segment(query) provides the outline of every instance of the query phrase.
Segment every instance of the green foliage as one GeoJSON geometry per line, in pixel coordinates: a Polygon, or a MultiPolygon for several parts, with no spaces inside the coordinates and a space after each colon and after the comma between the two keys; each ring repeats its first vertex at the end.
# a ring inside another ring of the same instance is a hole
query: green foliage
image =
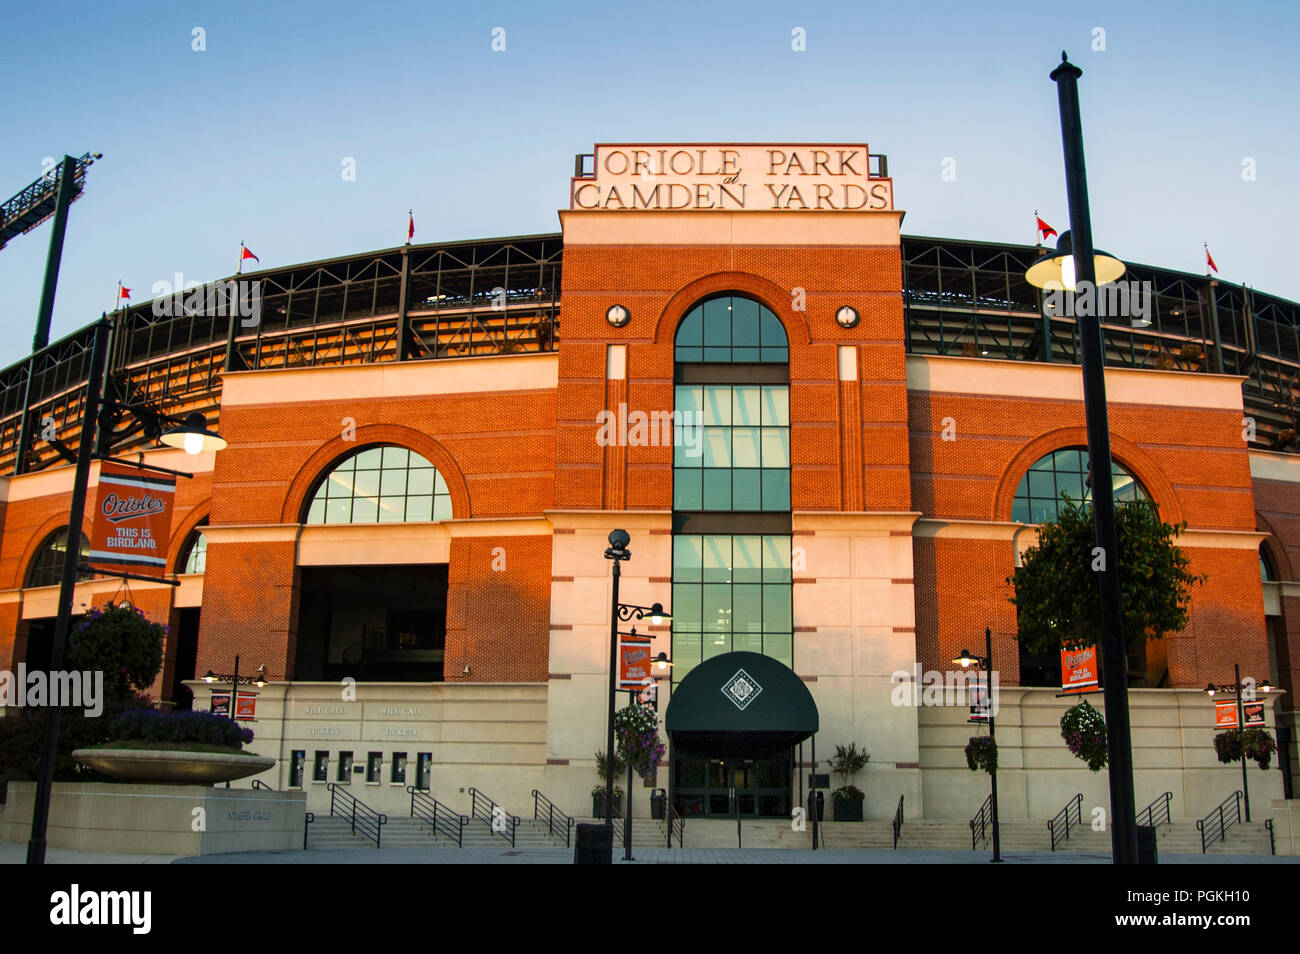
{"type": "Polygon", "coordinates": [[[990,774],[995,773],[998,762],[998,752],[995,740],[990,736],[976,736],[970,738],[964,751],[970,771],[982,770],[990,774]]]}
{"type": "Polygon", "coordinates": [[[1101,714],[1086,699],[1066,710],[1060,721],[1061,735],[1072,754],[1088,763],[1089,769],[1095,773],[1106,765],[1108,752],[1106,724],[1101,714]]]}
{"type": "MultiPolygon", "coordinates": [[[[144,696],[130,696],[122,699],[109,696],[105,699],[103,712],[97,717],[86,716],[83,709],[63,708],[60,714],[54,769],[54,781],[101,781],[107,778],[71,759],[71,751],[108,742],[111,736],[110,724],[126,710],[151,707],[151,700],[144,696]]],[[[0,780],[35,780],[38,775],[48,708],[30,707],[10,708],[0,720],[0,780]]]]}
{"type": "MultiPolygon", "coordinates": [[[[1010,600],[1019,609],[1018,638],[1030,652],[1046,653],[1098,644],[1101,634],[1098,572],[1092,569],[1096,544],[1092,507],[1080,507],[1067,498],[1056,521],[1040,524],[1038,544],[1025,552],[1021,569],[1007,581],[1015,588],[1010,600]]],[[[1129,501],[1116,507],[1123,626],[1127,646],[1137,648],[1168,633],[1181,631],[1187,625],[1191,587],[1208,579],[1188,572],[1189,559],[1173,540],[1187,525],[1162,523],[1154,506],[1149,501],[1129,501]]]]}
{"type": "Polygon", "coordinates": [[[1213,741],[1217,756],[1222,763],[1240,762],[1243,758],[1255,760],[1261,769],[1268,769],[1276,744],[1271,735],[1265,728],[1250,727],[1243,729],[1230,729],[1218,734],[1213,741]]]}
{"type": "Polygon", "coordinates": [[[832,791],[832,797],[835,802],[845,802],[865,799],[865,793],[853,785],[847,785],[832,791]]]}
{"type": "MultiPolygon", "coordinates": [[[[603,785],[607,777],[607,766],[605,752],[601,750],[594,754],[596,765],[596,775],[603,782],[600,789],[603,793],[603,785]]],[[[627,764],[616,751],[613,760],[613,773],[616,780],[627,770],[627,764]]]]}
{"type": "Polygon", "coordinates": [[[869,763],[870,756],[866,748],[858,750],[855,743],[851,743],[848,747],[837,745],[834,757],[830,759],[828,763],[833,772],[839,775],[845,788],[851,788],[850,783],[853,777],[869,763]]]}
{"type": "Polygon", "coordinates": [[[84,671],[103,671],[106,697],[124,699],[151,686],[162,668],[164,647],[167,631],[165,626],[151,621],[139,610],[128,604],[92,609],[72,627],[68,640],[67,659],[69,668],[84,671]]]}

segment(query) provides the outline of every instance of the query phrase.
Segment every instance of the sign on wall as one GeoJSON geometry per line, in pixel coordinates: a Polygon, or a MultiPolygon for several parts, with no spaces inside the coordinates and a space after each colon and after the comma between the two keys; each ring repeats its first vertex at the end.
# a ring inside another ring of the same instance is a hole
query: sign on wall
{"type": "Polygon", "coordinates": [[[871,177],[868,145],[860,144],[599,144],[595,147],[593,175],[572,178],[571,210],[739,211],[808,211],[841,212],[884,211],[893,210],[892,179],[871,177]]]}
{"type": "Polygon", "coordinates": [[[122,572],[159,577],[164,576],[176,482],[176,477],[104,460],[101,464],[89,556],[89,562],[99,571],[107,573],[122,572]]]}
{"type": "Polygon", "coordinates": [[[1084,693],[1094,690],[1098,687],[1098,671],[1096,645],[1077,649],[1061,649],[1062,694],[1084,693]]]}

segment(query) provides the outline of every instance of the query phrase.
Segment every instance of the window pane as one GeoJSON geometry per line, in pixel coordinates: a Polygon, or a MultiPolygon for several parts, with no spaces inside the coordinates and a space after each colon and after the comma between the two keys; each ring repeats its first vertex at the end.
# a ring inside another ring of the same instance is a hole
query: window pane
{"type": "Polygon", "coordinates": [[[376,499],[358,498],[353,501],[352,523],[375,523],[378,518],[378,505],[376,499]]]}
{"type": "Polygon", "coordinates": [[[732,471],[732,509],[736,511],[758,511],[762,509],[761,486],[761,471],[757,469],[738,469],[732,471]]]}
{"type": "Polygon", "coordinates": [[[731,611],[731,595],[732,587],[728,584],[706,584],[702,586],[703,595],[702,618],[703,628],[706,633],[725,633],[730,631],[731,611]]]}
{"type": "Polygon", "coordinates": [[[769,348],[765,347],[761,349],[761,361],[768,363],[788,363],[788,349],[782,348],[769,348]]]}
{"type": "Polygon", "coordinates": [[[414,496],[407,498],[407,502],[405,518],[407,522],[426,521],[433,519],[433,498],[431,494],[426,496],[414,496]]]}
{"type": "Polygon", "coordinates": [[[379,497],[380,471],[362,471],[355,474],[354,493],[359,496],[374,498],[379,497]]]}
{"type": "Polygon", "coordinates": [[[766,468],[790,466],[789,441],[789,431],[785,428],[762,428],[762,466],[766,468]]]}
{"type": "Polygon", "coordinates": [[[791,578],[791,538],[783,536],[764,536],[763,541],[763,580],[768,583],[789,582],[791,578]]]}
{"type": "Polygon", "coordinates": [[[763,509],[768,511],[773,510],[783,511],[790,509],[790,474],[788,470],[775,470],[763,469],[762,474],[763,502],[763,509]]]}
{"type": "Polygon", "coordinates": [[[382,467],[387,470],[397,468],[406,469],[409,463],[410,453],[408,449],[395,446],[387,446],[382,448],[382,467]]]}
{"type": "Polygon", "coordinates": [[[692,471],[685,470],[674,473],[674,508],[678,510],[697,511],[702,509],[702,477],[700,471],[692,471]]]}
{"type": "Polygon", "coordinates": [[[444,479],[440,472],[435,471],[435,493],[440,494],[448,494],[449,491],[444,479]]]}
{"type": "Polygon", "coordinates": [[[411,471],[408,479],[407,492],[411,495],[425,495],[434,493],[434,480],[435,470],[426,468],[411,471]]]}
{"type": "Polygon", "coordinates": [[[451,520],[453,515],[451,503],[449,496],[443,495],[437,495],[434,499],[434,503],[433,520],[451,520]]]}
{"type": "Polygon", "coordinates": [[[674,632],[699,632],[702,628],[702,587],[698,584],[673,584],[673,604],[671,608],[673,613],[672,627],[674,632]]]}
{"type": "Polygon", "coordinates": [[[738,583],[761,583],[762,558],[763,554],[762,538],[758,536],[735,536],[733,540],[733,580],[738,583]]]}
{"type": "Polygon", "coordinates": [[[704,327],[704,346],[731,346],[731,301],[727,298],[719,298],[703,303],[704,327]]]}
{"type": "MultiPolygon", "coordinates": [[[[701,537],[680,535],[674,537],[673,562],[673,578],[675,582],[698,582],[702,580],[703,555],[701,537]]],[[[677,607],[673,606],[675,627],[677,607]]]]}
{"type": "Polygon", "coordinates": [[[762,653],[764,639],[762,633],[737,633],[732,634],[732,652],[745,652],[762,653]]]}
{"type": "Polygon", "coordinates": [[[406,495],[406,470],[382,470],[381,475],[380,493],[384,496],[406,495]]]}
{"type": "Polygon", "coordinates": [[[704,477],[702,510],[709,511],[728,510],[732,509],[731,479],[732,472],[728,469],[707,469],[703,471],[704,477]]]}
{"type": "Polygon", "coordinates": [[[703,328],[702,309],[697,307],[692,309],[687,314],[679,325],[676,338],[676,343],[679,347],[686,346],[701,347],[703,342],[703,328]]]}
{"type": "Polygon", "coordinates": [[[758,584],[735,584],[732,589],[732,628],[734,633],[761,633],[764,627],[763,610],[763,587],[758,584]]]}
{"type": "Polygon", "coordinates": [[[379,517],[379,522],[402,522],[405,518],[405,496],[401,497],[384,497],[380,498],[379,517]]]}
{"type": "Polygon", "coordinates": [[[764,639],[764,653],[782,662],[787,666],[793,668],[792,634],[767,634],[764,639]]]}
{"type": "Polygon", "coordinates": [[[732,466],[731,457],[731,429],[724,427],[706,427],[704,431],[703,457],[702,462],[704,467],[728,467],[732,466]]]}
{"type": "Polygon", "coordinates": [[[675,409],[683,414],[683,421],[687,420],[684,415],[689,412],[693,421],[699,422],[703,406],[703,387],[677,386],[675,390],[675,409]]]}
{"type": "Polygon", "coordinates": [[[732,388],[733,400],[733,414],[732,423],[736,425],[760,425],[761,390],[757,387],[738,387],[732,388]]]}
{"type": "Polygon", "coordinates": [[[763,309],[761,317],[761,343],[764,348],[777,347],[783,348],[789,343],[783,327],[775,315],[767,309],[763,309]]]}
{"type": "Polygon", "coordinates": [[[789,395],[788,388],[783,386],[777,387],[764,387],[762,397],[763,401],[762,424],[769,426],[789,426],[789,395]]]}
{"type": "Polygon", "coordinates": [[[1050,472],[1031,471],[1027,476],[1028,480],[1028,492],[1029,496],[1051,499],[1055,497],[1055,488],[1054,475],[1050,472]]]}
{"type": "Polygon", "coordinates": [[[678,635],[674,632],[672,658],[675,664],[672,670],[674,681],[679,681],[685,673],[699,663],[701,655],[701,639],[699,635],[689,634],[678,635]]]}
{"type": "Polygon", "coordinates": [[[325,522],[329,524],[350,522],[352,499],[346,498],[327,500],[325,522]]]}
{"type": "Polygon", "coordinates": [[[707,425],[729,425],[731,421],[731,409],[732,401],[731,388],[727,386],[708,386],[704,389],[704,414],[703,423],[707,425]]]}
{"type": "Polygon", "coordinates": [[[730,536],[710,535],[703,538],[703,555],[704,559],[703,578],[705,582],[730,582],[731,578],[732,556],[731,552],[732,546],[730,536]]]}
{"type": "Polygon", "coordinates": [[[379,469],[382,456],[382,448],[368,448],[358,453],[355,458],[355,464],[358,469],[379,469]]]}
{"type": "Polygon", "coordinates": [[[697,363],[703,361],[703,352],[701,348],[689,347],[678,347],[676,354],[676,361],[684,363],[697,363]]]}
{"type": "Polygon", "coordinates": [[[323,496],[318,495],[312,502],[309,508],[306,523],[311,524],[319,524],[324,523],[325,513],[325,500],[323,496]]]}
{"type": "Polygon", "coordinates": [[[791,587],[786,585],[769,585],[763,587],[763,625],[765,630],[769,632],[779,632],[792,629],[791,614],[791,587]]]}

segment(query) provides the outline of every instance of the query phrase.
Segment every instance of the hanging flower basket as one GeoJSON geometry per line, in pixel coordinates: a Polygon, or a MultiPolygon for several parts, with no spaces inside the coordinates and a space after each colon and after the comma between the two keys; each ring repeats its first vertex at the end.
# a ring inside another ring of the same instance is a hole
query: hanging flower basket
{"type": "Polygon", "coordinates": [[[1257,727],[1242,729],[1230,729],[1218,734],[1213,741],[1219,761],[1226,763],[1236,762],[1246,758],[1256,761],[1260,768],[1264,770],[1268,769],[1272,755],[1276,748],[1276,743],[1268,731],[1257,727]]]}
{"type": "Polygon", "coordinates": [[[1084,700],[1066,710],[1060,721],[1061,735],[1071,753],[1088,764],[1089,770],[1096,772],[1106,766],[1108,753],[1106,724],[1100,712],[1084,700]]]}
{"type": "Polygon", "coordinates": [[[658,718],[656,712],[649,707],[635,703],[615,713],[614,724],[618,755],[644,779],[654,777],[660,759],[666,749],[658,736],[658,718]]]}
{"type": "Polygon", "coordinates": [[[972,736],[964,750],[969,768],[973,771],[982,770],[992,775],[997,769],[998,754],[995,740],[989,736],[972,736]]]}

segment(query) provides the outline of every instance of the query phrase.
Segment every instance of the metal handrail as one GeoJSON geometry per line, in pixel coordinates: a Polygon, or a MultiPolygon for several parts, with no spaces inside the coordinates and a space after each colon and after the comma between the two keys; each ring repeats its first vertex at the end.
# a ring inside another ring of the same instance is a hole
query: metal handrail
{"type": "Polygon", "coordinates": [[[893,835],[893,847],[896,851],[901,832],[902,827],[904,820],[904,796],[900,795],[895,815],[892,823],[893,835]]]}
{"type": "Polygon", "coordinates": [[[336,783],[328,783],[327,787],[331,794],[330,815],[335,816],[336,799],[342,801],[346,814],[349,819],[353,834],[359,833],[364,837],[374,842],[377,848],[381,847],[382,828],[387,822],[387,815],[374,810],[336,783]]]}
{"type": "Polygon", "coordinates": [[[1208,846],[1217,841],[1225,840],[1226,830],[1234,824],[1240,823],[1241,819],[1240,807],[1242,792],[1239,790],[1234,792],[1203,818],[1196,822],[1196,827],[1201,834],[1202,854],[1206,853],[1208,846]],[[1232,802],[1230,810],[1227,808],[1232,802]]]}
{"type": "Polygon", "coordinates": [[[313,812],[312,811],[305,812],[304,825],[303,850],[307,850],[308,834],[309,827],[315,820],[315,816],[313,812]]]}
{"type": "Polygon", "coordinates": [[[534,820],[542,820],[542,809],[546,811],[547,831],[553,837],[563,837],[566,849],[571,846],[571,833],[575,820],[561,811],[542,793],[534,789],[531,793],[534,799],[534,820]],[[562,826],[561,831],[556,830],[562,826]]]}
{"type": "Polygon", "coordinates": [[[254,779],[251,784],[251,789],[257,790],[276,791],[274,789],[260,780],[254,779]]]}
{"type": "Polygon", "coordinates": [[[992,804],[992,796],[990,793],[985,799],[976,815],[972,817],[969,823],[971,829],[972,843],[972,852],[976,849],[978,842],[987,839],[987,826],[991,820],[992,804]]]}
{"type": "Polygon", "coordinates": [[[686,816],[676,811],[670,806],[668,806],[667,818],[668,824],[667,828],[668,846],[671,849],[674,832],[675,830],[679,849],[684,849],[684,833],[686,816]]]}
{"type": "Polygon", "coordinates": [[[1269,818],[1264,821],[1265,828],[1268,832],[1270,841],[1270,855],[1276,855],[1273,819],[1269,818]]]}
{"type": "Polygon", "coordinates": [[[511,848],[515,847],[516,830],[521,820],[518,816],[511,815],[488,796],[471,787],[467,791],[471,798],[471,818],[484,821],[493,835],[498,834],[495,827],[497,818],[501,818],[506,822],[511,848]],[[500,816],[496,813],[500,808],[500,816]]]}
{"type": "Polygon", "coordinates": [[[411,797],[410,813],[412,818],[416,818],[431,826],[434,836],[441,834],[454,839],[458,847],[463,847],[463,830],[470,820],[467,816],[461,815],[443,804],[421,789],[408,785],[405,789],[411,797]]]}
{"type": "Polygon", "coordinates": [[[1170,806],[1172,798],[1172,792],[1165,792],[1154,800],[1137,815],[1137,825],[1144,827],[1158,827],[1162,824],[1171,823],[1170,806]],[[1146,820],[1142,821],[1145,815],[1146,820]]]}
{"type": "Polygon", "coordinates": [[[1081,806],[1083,798],[1082,792],[1072,797],[1055,817],[1047,822],[1051,840],[1051,850],[1055,851],[1058,842],[1063,842],[1069,839],[1072,816],[1075,827],[1081,826],[1081,806]],[[1060,830],[1063,826],[1063,835],[1060,830]]]}

